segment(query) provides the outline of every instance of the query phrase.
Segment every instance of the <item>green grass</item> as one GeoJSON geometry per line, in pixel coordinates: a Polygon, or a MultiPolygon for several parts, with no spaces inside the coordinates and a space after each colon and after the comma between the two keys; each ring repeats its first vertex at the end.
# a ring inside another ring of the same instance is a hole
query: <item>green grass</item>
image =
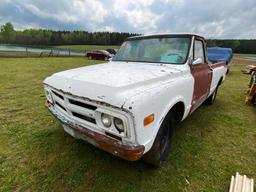
{"type": "Polygon", "coordinates": [[[61,126],[50,114],[44,106],[45,100],[42,83],[44,78],[56,72],[72,68],[93,64],[98,61],[90,61],[83,58],[26,58],[22,59],[0,59],[0,191],[115,191],[172,191],[176,192],[183,191],[190,192],[194,191],[217,192],[228,191],[230,178],[236,171],[256,178],[256,109],[244,105],[245,93],[250,76],[244,75],[240,72],[241,65],[233,66],[230,74],[223,85],[219,90],[218,96],[215,104],[211,106],[202,106],[177,127],[170,156],[168,160],[162,168],[154,169],[140,161],[136,162],[127,162],[98,149],[82,141],[75,140],[64,132],[61,126]]]}
{"type": "Polygon", "coordinates": [[[54,47],[68,49],[70,48],[71,50],[84,51],[98,50],[102,50],[103,48],[103,50],[111,48],[116,49],[117,49],[121,46],[109,45],[63,45],[59,46],[56,46],[54,47]]]}

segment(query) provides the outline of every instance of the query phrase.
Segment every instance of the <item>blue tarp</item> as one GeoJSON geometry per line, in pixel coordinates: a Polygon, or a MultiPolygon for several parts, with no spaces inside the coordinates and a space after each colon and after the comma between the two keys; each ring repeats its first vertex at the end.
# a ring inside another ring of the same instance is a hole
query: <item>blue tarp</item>
{"type": "Polygon", "coordinates": [[[224,61],[228,64],[231,60],[233,56],[233,50],[230,48],[215,47],[212,47],[208,48],[208,60],[212,62],[215,62],[224,61]]]}

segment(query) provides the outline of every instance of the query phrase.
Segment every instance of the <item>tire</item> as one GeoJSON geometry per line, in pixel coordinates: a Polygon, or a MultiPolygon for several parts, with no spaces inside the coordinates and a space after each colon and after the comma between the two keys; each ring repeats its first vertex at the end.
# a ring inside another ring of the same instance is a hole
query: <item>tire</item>
{"type": "Polygon", "coordinates": [[[250,102],[254,105],[256,105],[256,94],[254,94],[252,98],[252,102],[250,102]]]}
{"type": "Polygon", "coordinates": [[[230,70],[229,62],[226,62],[227,69],[226,74],[227,76],[229,74],[230,70]]]}
{"type": "Polygon", "coordinates": [[[156,137],[152,147],[151,148],[143,157],[143,159],[145,162],[150,164],[156,167],[160,167],[167,158],[168,157],[172,141],[172,140],[174,129],[175,122],[174,117],[171,112],[165,118],[162,123],[156,137]]]}
{"type": "Polygon", "coordinates": [[[218,86],[211,95],[206,99],[205,104],[210,105],[212,105],[215,101],[217,96],[218,88],[218,86]]]}

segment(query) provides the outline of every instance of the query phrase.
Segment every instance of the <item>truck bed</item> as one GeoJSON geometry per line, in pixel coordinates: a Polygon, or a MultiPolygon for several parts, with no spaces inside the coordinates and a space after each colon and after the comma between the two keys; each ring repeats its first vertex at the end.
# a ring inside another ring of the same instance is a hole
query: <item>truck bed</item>
{"type": "Polygon", "coordinates": [[[233,50],[230,48],[215,47],[211,47],[209,48],[208,49],[208,60],[213,63],[219,62],[222,61],[226,63],[227,65],[231,62],[233,55],[233,50]]]}

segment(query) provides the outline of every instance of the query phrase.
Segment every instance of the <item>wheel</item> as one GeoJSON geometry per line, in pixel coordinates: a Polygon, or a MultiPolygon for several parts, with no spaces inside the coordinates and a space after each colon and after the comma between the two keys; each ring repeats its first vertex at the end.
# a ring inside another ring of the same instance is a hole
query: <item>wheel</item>
{"type": "Polygon", "coordinates": [[[145,162],[150,164],[156,167],[160,167],[164,161],[166,161],[167,158],[169,154],[171,143],[173,135],[174,128],[175,122],[174,117],[170,112],[165,118],[162,123],[156,137],[152,147],[143,157],[143,159],[145,162]]]}
{"type": "Polygon", "coordinates": [[[250,102],[254,105],[256,105],[256,94],[254,94],[252,98],[252,102],[250,102]]]}
{"type": "Polygon", "coordinates": [[[88,59],[91,60],[93,59],[92,56],[89,56],[88,59]]]}
{"type": "Polygon", "coordinates": [[[217,94],[218,90],[218,86],[211,95],[206,99],[205,104],[210,105],[212,105],[216,99],[217,94]]]}
{"type": "Polygon", "coordinates": [[[226,75],[228,75],[230,71],[229,67],[226,72],[226,75]]]}

